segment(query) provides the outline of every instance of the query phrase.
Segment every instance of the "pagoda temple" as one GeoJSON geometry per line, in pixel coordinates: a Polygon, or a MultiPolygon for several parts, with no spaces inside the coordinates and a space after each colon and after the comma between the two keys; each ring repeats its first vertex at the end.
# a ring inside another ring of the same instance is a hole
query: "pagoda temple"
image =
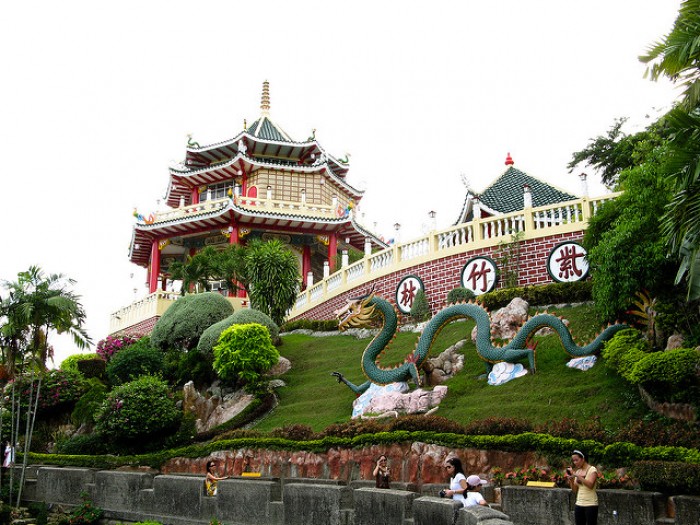
{"type": "Polygon", "coordinates": [[[149,293],[167,289],[170,265],[175,261],[182,261],[207,246],[224,246],[228,244],[244,244],[253,238],[281,240],[298,255],[302,288],[334,271],[339,251],[353,248],[365,253],[388,245],[355,221],[355,211],[364,193],[347,183],[348,161],[327,153],[315,138],[315,131],[304,141],[296,142],[270,118],[269,82],[263,82],[260,117],[232,138],[218,143],[201,145],[189,138],[184,161],[170,166],[168,187],[164,200],[169,209],[145,217],[134,210],[136,218],[129,253],[130,261],[147,269],[149,293]]]}

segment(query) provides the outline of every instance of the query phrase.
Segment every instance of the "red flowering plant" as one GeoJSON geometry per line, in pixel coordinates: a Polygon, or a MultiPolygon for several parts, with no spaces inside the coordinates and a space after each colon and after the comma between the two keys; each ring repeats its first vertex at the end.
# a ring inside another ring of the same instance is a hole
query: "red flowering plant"
{"type": "Polygon", "coordinates": [[[4,390],[4,395],[10,398],[14,382],[15,395],[19,400],[22,413],[26,413],[27,405],[31,396],[34,401],[38,389],[39,395],[37,408],[40,414],[75,402],[87,391],[87,385],[85,379],[79,374],[75,372],[56,369],[47,372],[43,377],[39,388],[39,379],[35,377],[32,385],[31,377],[27,375],[17,376],[15,380],[7,383],[4,390]]]}
{"type": "Polygon", "coordinates": [[[136,343],[140,338],[140,336],[124,335],[120,335],[116,336],[107,336],[106,338],[99,341],[96,348],[96,352],[101,358],[107,362],[118,352],[123,349],[136,343]]]}

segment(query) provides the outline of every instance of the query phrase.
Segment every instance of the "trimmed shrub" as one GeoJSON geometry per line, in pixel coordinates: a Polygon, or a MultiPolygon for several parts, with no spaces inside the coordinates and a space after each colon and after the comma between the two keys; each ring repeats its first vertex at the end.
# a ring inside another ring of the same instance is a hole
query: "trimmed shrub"
{"type": "Polygon", "coordinates": [[[281,332],[290,332],[294,330],[301,329],[316,331],[338,331],[338,320],[336,319],[315,320],[303,319],[288,322],[282,325],[280,329],[281,332]]]}
{"type": "Polygon", "coordinates": [[[68,439],[57,442],[56,447],[58,454],[77,455],[98,455],[107,453],[107,449],[103,438],[96,434],[87,434],[74,436],[68,439]]]}
{"type": "Polygon", "coordinates": [[[136,378],[142,375],[152,375],[162,373],[164,360],[162,351],[151,346],[149,337],[143,337],[136,343],[122,350],[118,353],[114,355],[107,365],[106,372],[110,382],[114,385],[118,385],[136,378]]]}
{"type": "Polygon", "coordinates": [[[610,341],[606,342],[601,353],[607,365],[624,377],[630,372],[635,363],[643,357],[648,352],[649,348],[639,331],[634,329],[625,329],[617,333],[610,341]]]}
{"type": "Polygon", "coordinates": [[[182,415],[181,411],[176,408],[174,400],[170,397],[168,387],[164,381],[152,376],[142,376],[137,379],[114,388],[108,395],[96,415],[96,432],[104,437],[116,449],[135,447],[157,449],[163,439],[174,432],[179,425],[182,415]]]}
{"type": "Polygon", "coordinates": [[[632,476],[639,481],[642,490],[660,492],[667,495],[680,494],[700,494],[700,465],[687,463],[664,461],[640,461],[633,464],[631,471],[632,476]]]}
{"type": "Polygon", "coordinates": [[[592,281],[578,282],[556,283],[536,286],[501,289],[478,296],[477,301],[489,310],[495,310],[509,304],[515,297],[519,297],[528,302],[530,306],[556,304],[565,304],[592,301],[592,281]]]}
{"type": "Polygon", "coordinates": [[[418,321],[424,321],[430,318],[431,313],[426,294],[425,294],[424,290],[418,290],[414,298],[413,303],[410,310],[410,316],[414,319],[418,321]]]}
{"type": "Polygon", "coordinates": [[[170,349],[181,349],[188,350],[196,347],[203,332],[212,325],[229,317],[233,312],[233,308],[230,302],[219,293],[211,292],[186,295],[173,303],[156,323],[151,334],[151,345],[163,351],[170,349]]]}
{"type": "Polygon", "coordinates": [[[279,361],[279,353],[273,345],[267,328],[259,324],[252,323],[250,324],[234,325],[224,331],[221,335],[218,343],[214,348],[214,369],[223,380],[234,382],[241,381],[246,384],[253,385],[259,382],[261,376],[279,361]]]}
{"type": "Polygon", "coordinates": [[[168,379],[169,383],[178,386],[184,386],[188,381],[192,380],[197,388],[210,384],[217,379],[216,373],[213,369],[213,354],[205,354],[194,349],[184,352],[180,350],[170,350],[164,354],[164,377],[168,379]]]}
{"type": "Polygon", "coordinates": [[[99,357],[95,359],[83,360],[77,362],[78,371],[87,379],[96,378],[100,380],[106,380],[106,362],[99,357]]]}
{"type": "Polygon", "coordinates": [[[446,304],[453,304],[467,302],[474,299],[476,296],[473,291],[463,287],[458,287],[449,291],[446,297],[446,304]]]}
{"type": "Polygon", "coordinates": [[[80,373],[80,370],[78,368],[78,363],[82,361],[89,360],[93,360],[97,359],[101,360],[101,357],[96,353],[88,353],[86,354],[73,354],[64,359],[59,365],[59,369],[72,372],[80,373]]]}
{"type": "Polygon", "coordinates": [[[256,323],[265,326],[268,330],[273,343],[279,340],[279,328],[269,316],[259,310],[251,309],[244,309],[236,312],[232,315],[221,321],[212,325],[204,331],[197,346],[198,351],[205,354],[213,355],[213,348],[217,343],[222,332],[226,329],[236,324],[245,324],[256,323]]]}

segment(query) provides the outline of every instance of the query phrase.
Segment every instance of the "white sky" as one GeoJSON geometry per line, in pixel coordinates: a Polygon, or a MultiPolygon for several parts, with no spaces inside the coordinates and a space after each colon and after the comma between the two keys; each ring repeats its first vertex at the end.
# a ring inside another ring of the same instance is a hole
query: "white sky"
{"type": "MultiPolygon", "coordinates": [[[[350,183],[367,189],[361,206],[366,224],[387,237],[394,236],[393,223],[401,223],[401,240],[418,236],[430,210],[436,210],[438,228],[456,221],[465,191],[459,177],[463,172],[478,191],[502,173],[507,152],[511,153],[517,168],[579,195],[578,170],[570,175],[565,167],[572,155],[623,115],[640,124],[658,108],[668,108],[677,92],[667,82],[653,83],[643,78],[644,67],[636,57],[670,30],[679,8],[679,0],[605,0],[375,1],[268,1],[263,2],[163,1],[80,2],[69,1],[5,2],[1,17],[0,141],[2,205],[0,209],[0,279],[13,280],[31,265],[74,278],[88,315],[87,328],[95,343],[107,335],[109,314],[144,294],[145,272],[127,261],[135,205],[145,216],[167,189],[169,161],[184,159],[187,132],[202,145],[231,138],[259,116],[261,84],[266,78],[271,83],[271,117],[296,140],[303,140],[316,128],[316,137],[328,152],[340,157],[351,153],[350,183]]],[[[54,338],[58,362],[77,350],[62,338],[54,338]]],[[[593,195],[603,192],[592,179],[593,195]]]]}

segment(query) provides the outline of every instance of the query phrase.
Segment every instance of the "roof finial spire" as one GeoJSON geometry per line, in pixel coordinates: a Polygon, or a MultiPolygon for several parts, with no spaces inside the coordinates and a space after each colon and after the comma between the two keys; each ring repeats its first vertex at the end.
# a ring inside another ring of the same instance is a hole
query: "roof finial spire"
{"type": "Polygon", "coordinates": [[[263,83],[262,95],[261,100],[261,112],[262,116],[269,116],[270,104],[269,83],[266,79],[263,83]]]}
{"type": "Polygon", "coordinates": [[[514,165],[514,162],[511,156],[510,152],[508,152],[507,157],[505,163],[506,166],[514,165]]]}

